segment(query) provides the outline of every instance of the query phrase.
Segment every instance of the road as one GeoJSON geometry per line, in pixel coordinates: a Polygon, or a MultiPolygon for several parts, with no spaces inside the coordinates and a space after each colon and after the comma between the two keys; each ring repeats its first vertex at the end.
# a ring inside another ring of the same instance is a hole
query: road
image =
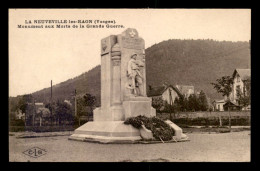
{"type": "Polygon", "coordinates": [[[232,162],[241,161],[245,162],[250,161],[250,131],[243,131],[241,132],[235,132],[218,134],[200,133],[193,133],[187,134],[190,140],[186,142],[170,143],[146,144],[103,144],[68,140],[68,136],[43,137],[35,138],[27,138],[19,139],[14,136],[9,136],[9,161],[12,162],[85,162],[125,162],[129,161],[136,162],[142,162],[146,161],[151,162],[161,161],[172,162],[232,162]],[[32,147],[38,147],[46,150],[46,154],[37,158],[33,158],[22,153],[32,147]]]}

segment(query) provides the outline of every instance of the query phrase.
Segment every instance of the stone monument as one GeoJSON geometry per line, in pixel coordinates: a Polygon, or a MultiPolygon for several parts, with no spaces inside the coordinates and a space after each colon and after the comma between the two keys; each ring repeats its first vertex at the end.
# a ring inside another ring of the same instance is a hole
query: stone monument
{"type": "Polygon", "coordinates": [[[141,139],[139,130],[130,125],[125,125],[124,122],[127,118],[142,115],[149,117],[152,117],[156,115],[156,111],[151,105],[151,99],[147,97],[146,93],[145,50],[145,42],[138,34],[137,30],[133,28],[127,28],[122,34],[109,36],[101,40],[101,107],[94,110],[94,122],[88,122],[82,126],[75,130],[74,134],[69,137],[73,140],[108,142],[132,142],[141,139]]]}

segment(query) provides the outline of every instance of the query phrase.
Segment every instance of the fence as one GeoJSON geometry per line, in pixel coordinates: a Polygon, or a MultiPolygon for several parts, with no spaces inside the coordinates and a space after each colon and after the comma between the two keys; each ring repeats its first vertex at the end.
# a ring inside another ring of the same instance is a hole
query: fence
{"type": "MultiPolygon", "coordinates": [[[[184,112],[173,114],[171,114],[172,116],[172,120],[177,124],[191,126],[204,126],[208,125],[217,126],[222,124],[224,126],[229,124],[229,112],[223,111],[225,112],[184,112]]],[[[251,112],[249,111],[232,111],[231,113],[230,111],[231,119],[231,125],[236,126],[249,126],[251,121],[251,112]]],[[[165,120],[170,118],[170,114],[169,113],[157,113],[157,116],[162,119],[165,120]]]]}

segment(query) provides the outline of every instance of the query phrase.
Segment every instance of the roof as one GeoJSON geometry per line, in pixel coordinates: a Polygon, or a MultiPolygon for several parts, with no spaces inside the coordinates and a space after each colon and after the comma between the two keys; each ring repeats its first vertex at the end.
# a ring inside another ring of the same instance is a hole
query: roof
{"type": "Polygon", "coordinates": [[[229,105],[230,107],[233,106],[238,106],[238,107],[240,106],[230,101],[226,102],[223,106],[225,106],[229,105]]]}
{"type": "Polygon", "coordinates": [[[150,91],[149,89],[147,95],[150,96],[157,96],[162,95],[165,90],[165,87],[164,86],[161,86],[157,87],[153,87],[150,91]]]}
{"type": "Polygon", "coordinates": [[[42,103],[35,103],[35,105],[45,105],[42,103]]]}
{"type": "Polygon", "coordinates": [[[165,91],[166,90],[170,87],[180,96],[183,94],[175,87],[171,85],[167,85],[169,86],[164,86],[152,87],[152,89],[150,90],[148,90],[147,95],[149,97],[155,96],[159,96],[163,94],[165,91]]]}
{"type": "Polygon", "coordinates": [[[225,100],[223,99],[221,100],[215,100],[212,102],[221,103],[225,103],[225,100]]]}
{"type": "Polygon", "coordinates": [[[193,94],[194,92],[194,86],[186,85],[176,85],[176,86],[181,93],[184,94],[189,94],[189,90],[193,90],[193,94]]]}
{"type": "Polygon", "coordinates": [[[232,76],[234,79],[235,74],[238,73],[238,75],[242,78],[240,79],[245,80],[251,77],[251,69],[235,69],[233,73],[233,76],[232,76]]]}

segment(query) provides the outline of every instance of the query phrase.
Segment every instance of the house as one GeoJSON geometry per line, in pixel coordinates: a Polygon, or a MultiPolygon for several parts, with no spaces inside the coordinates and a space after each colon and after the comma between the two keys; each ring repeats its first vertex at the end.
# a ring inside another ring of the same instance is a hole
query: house
{"type": "Polygon", "coordinates": [[[246,94],[247,92],[245,84],[246,81],[251,78],[251,69],[235,69],[232,76],[233,82],[232,88],[232,92],[230,96],[230,100],[236,103],[237,103],[238,93],[239,90],[242,91],[240,92],[246,94]]]}
{"type": "MultiPolygon", "coordinates": [[[[251,69],[235,69],[232,75],[232,90],[229,97],[230,97],[230,102],[227,102],[228,99],[226,95],[223,100],[217,100],[213,101],[214,111],[228,111],[228,106],[230,109],[231,110],[241,110],[241,107],[239,103],[238,102],[238,96],[239,92],[247,96],[250,90],[250,86],[249,88],[248,85],[251,86],[251,80],[250,82],[251,76],[251,69]]],[[[250,104],[249,106],[242,108],[242,110],[250,110],[250,104]]]]}
{"type": "Polygon", "coordinates": [[[35,106],[35,110],[37,111],[39,107],[40,108],[44,107],[44,103],[38,102],[39,103],[33,102],[35,103],[28,103],[28,105],[33,106],[35,106]]]}
{"type": "Polygon", "coordinates": [[[215,100],[212,102],[213,106],[213,111],[224,111],[224,106],[223,105],[225,104],[225,100],[223,99],[221,100],[215,100]]]}
{"type": "Polygon", "coordinates": [[[242,94],[247,95],[248,95],[249,91],[250,91],[246,85],[248,82],[250,87],[251,71],[251,69],[235,69],[232,76],[233,82],[231,95],[230,93],[230,99],[233,104],[238,105],[238,96],[239,90],[242,94]]]}
{"type": "Polygon", "coordinates": [[[70,106],[72,106],[72,103],[68,100],[65,99],[64,102],[65,103],[69,105],[70,106]]]}
{"type": "Polygon", "coordinates": [[[186,85],[176,85],[176,87],[181,93],[182,94],[186,97],[189,97],[192,93],[193,95],[195,91],[194,90],[194,86],[186,85]]]}
{"type": "Polygon", "coordinates": [[[229,110],[232,111],[236,111],[241,110],[241,107],[240,106],[236,104],[231,101],[226,102],[223,106],[224,110],[224,111],[228,111],[228,106],[229,108],[229,110]]]}
{"type": "Polygon", "coordinates": [[[150,85],[147,93],[148,98],[149,97],[156,98],[160,98],[160,97],[164,100],[168,102],[168,104],[173,104],[176,97],[180,97],[182,94],[177,88],[171,85],[162,85],[164,86],[152,87],[150,85]]]}
{"type": "Polygon", "coordinates": [[[18,109],[15,113],[15,117],[16,119],[20,119],[25,120],[25,113],[22,113],[22,110],[18,109]]]}

